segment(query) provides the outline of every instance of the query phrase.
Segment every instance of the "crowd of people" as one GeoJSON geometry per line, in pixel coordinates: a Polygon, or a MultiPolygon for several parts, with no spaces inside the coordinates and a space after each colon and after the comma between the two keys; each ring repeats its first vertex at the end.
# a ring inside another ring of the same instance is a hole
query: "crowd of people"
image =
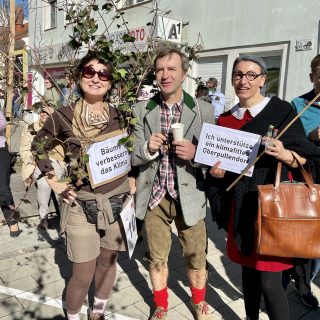
{"type": "MultiPolygon", "coordinates": [[[[226,248],[228,257],[242,268],[242,287],[247,320],[258,320],[262,296],[270,320],[290,320],[286,286],[293,280],[303,303],[313,308],[318,307],[318,301],[311,290],[311,282],[320,270],[320,259],[304,260],[260,255],[255,251],[254,226],[258,205],[257,185],[273,183],[278,161],[284,163],[281,180],[298,179],[295,174],[298,162],[312,170],[316,184],[320,179],[320,140],[319,99],[278,139],[268,137],[268,144],[263,145],[270,123],[280,132],[300,110],[320,92],[320,54],[312,60],[310,78],[314,86],[313,90],[293,100],[291,104],[276,97],[264,97],[261,92],[267,78],[267,68],[262,58],[245,54],[235,60],[232,69],[232,83],[239,102],[225,113],[225,96],[217,89],[218,81],[210,77],[205,85],[198,85],[195,98],[182,89],[190,65],[188,59],[179,49],[161,48],[154,61],[154,70],[159,92],[133,105],[133,113],[137,121],[131,129],[135,139],[131,159],[132,170],[113,174],[109,179],[96,185],[92,184],[91,175],[78,174],[72,179],[60,179],[70,175],[72,169],[83,167],[83,158],[90,147],[96,143],[107,142],[119,132],[120,126],[117,108],[109,101],[109,93],[113,86],[112,65],[97,52],[91,51],[81,59],[74,74],[66,74],[67,87],[63,94],[65,101],[61,100],[52,81],[47,78],[45,99],[35,106],[40,116],[38,121],[23,130],[20,153],[23,164],[21,175],[26,186],[37,183],[40,220],[39,228],[48,229],[48,203],[52,190],[60,202],[60,233],[65,239],[68,258],[73,264],[73,271],[66,288],[66,310],[68,319],[79,320],[81,309],[93,279],[95,284],[94,301],[87,314],[90,320],[103,319],[115,280],[118,253],[128,250],[122,221],[115,213],[115,203],[123,209],[131,194],[135,196],[135,216],[144,227],[148,249],[149,274],[152,288],[154,306],[150,320],[168,319],[169,299],[168,289],[169,255],[172,243],[171,234],[172,222],[176,226],[183,256],[185,260],[190,292],[189,306],[196,320],[212,320],[216,318],[206,299],[208,238],[205,220],[207,196],[217,224],[227,232],[226,248]],[[263,136],[260,151],[265,149],[265,155],[256,163],[252,176],[245,176],[227,193],[227,188],[239,175],[222,169],[220,160],[210,167],[194,162],[203,122],[263,136]],[[171,126],[183,122],[183,139],[174,138],[171,126]],[[43,148],[39,150],[40,141],[43,148]]],[[[9,163],[4,170],[0,170],[0,195],[1,207],[12,237],[16,237],[20,233],[9,183],[9,163]]],[[[7,164],[9,157],[4,134],[6,122],[0,111],[0,156],[3,164],[7,164]]],[[[89,164],[88,171],[97,170],[89,164]]]]}

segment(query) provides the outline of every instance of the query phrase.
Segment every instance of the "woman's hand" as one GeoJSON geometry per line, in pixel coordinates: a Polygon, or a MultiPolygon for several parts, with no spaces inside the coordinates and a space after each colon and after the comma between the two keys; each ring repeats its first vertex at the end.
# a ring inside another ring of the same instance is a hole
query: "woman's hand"
{"type": "Polygon", "coordinates": [[[274,157],[278,160],[283,162],[287,165],[292,166],[290,167],[297,168],[298,164],[296,160],[293,155],[293,152],[303,166],[306,162],[306,159],[300,156],[296,153],[287,149],[285,149],[281,141],[280,140],[276,140],[273,138],[268,137],[263,137],[261,142],[265,142],[267,138],[268,139],[268,143],[266,145],[266,149],[265,153],[274,157]]]}
{"type": "Polygon", "coordinates": [[[263,137],[262,140],[266,147],[265,152],[270,155],[274,157],[278,160],[283,162],[292,161],[293,157],[290,151],[284,148],[283,144],[280,140],[276,140],[273,138],[267,137],[263,137]]]}
{"type": "Polygon", "coordinates": [[[212,176],[216,178],[223,178],[225,174],[225,170],[224,170],[220,168],[219,167],[221,163],[221,161],[216,162],[211,168],[210,171],[209,171],[212,176]]]}
{"type": "Polygon", "coordinates": [[[67,182],[61,182],[57,181],[57,179],[54,173],[51,172],[47,174],[46,179],[48,183],[52,190],[62,198],[64,202],[70,204],[76,199],[77,195],[75,191],[74,190],[74,186],[70,184],[67,182]]]}
{"type": "Polygon", "coordinates": [[[312,141],[320,141],[320,127],[318,127],[314,129],[309,133],[309,139],[312,141]]]}
{"type": "Polygon", "coordinates": [[[136,179],[133,177],[128,177],[129,186],[130,190],[130,194],[133,195],[136,193],[136,179]]]}

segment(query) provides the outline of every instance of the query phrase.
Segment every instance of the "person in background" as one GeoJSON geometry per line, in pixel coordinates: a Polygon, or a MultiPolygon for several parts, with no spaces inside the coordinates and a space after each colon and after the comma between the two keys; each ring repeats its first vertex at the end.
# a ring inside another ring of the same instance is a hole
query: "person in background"
{"type": "Polygon", "coordinates": [[[206,253],[207,247],[207,234],[204,219],[206,215],[206,201],[204,193],[199,186],[203,179],[202,169],[194,166],[193,160],[195,156],[196,148],[203,122],[214,123],[212,108],[210,104],[203,101],[198,101],[193,98],[182,89],[182,85],[186,77],[189,66],[189,59],[177,49],[165,48],[157,54],[154,63],[154,68],[157,82],[161,92],[157,94],[149,100],[140,102],[132,108],[138,121],[132,130],[135,138],[135,148],[132,154],[132,165],[138,167],[136,201],[136,215],[138,219],[145,221],[145,229],[147,234],[149,265],[149,273],[153,290],[153,299],[156,307],[151,320],[168,319],[168,258],[171,246],[171,223],[174,221],[177,228],[183,254],[187,263],[187,272],[192,297],[190,305],[197,320],[210,320],[215,318],[209,306],[205,300],[207,273],[206,253]],[[184,126],[184,141],[173,141],[173,136],[170,130],[171,123],[183,122],[184,126]]]}
{"type": "MultiPolygon", "coordinates": [[[[293,268],[284,273],[284,285],[286,286],[289,282],[291,277],[294,281],[294,286],[298,293],[300,294],[301,300],[305,305],[311,308],[316,308],[319,306],[319,302],[317,298],[311,290],[311,282],[316,276],[320,268],[320,259],[309,260],[305,259],[297,259],[293,268]]],[[[305,133],[308,139],[313,142],[316,146],[320,147],[320,97],[301,115],[301,120],[304,127],[305,133]]],[[[294,108],[298,113],[312,100],[320,93],[320,54],[319,54],[313,58],[311,62],[311,71],[309,75],[311,83],[313,83],[314,88],[310,91],[292,100],[291,103],[294,108]]],[[[317,171],[315,182],[320,184],[320,173],[317,171]]]]}
{"type": "MultiPolygon", "coordinates": [[[[33,139],[37,133],[42,127],[49,116],[54,112],[54,108],[52,106],[46,105],[41,102],[38,102],[33,105],[33,109],[39,114],[39,120],[30,125],[26,125],[21,132],[20,149],[20,156],[22,161],[21,174],[22,179],[26,187],[29,188],[34,182],[37,186],[37,197],[39,209],[40,221],[38,228],[45,230],[48,228],[48,221],[49,203],[51,195],[51,189],[44,176],[40,177],[41,173],[35,162],[33,155],[31,151],[31,146],[33,139]]],[[[64,153],[63,147],[59,143],[49,152],[49,157],[58,179],[60,179],[65,175],[64,153]]]]}
{"type": "Polygon", "coordinates": [[[14,90],[12,101],[13,117],[16,118],[20,118],[21,116],[21,110],[22,96],[18,87],[15,87],[14,90]]]}
{"type": "MultiPolygon", "coordinates": [[[[76,102],[66,107],[62,107],[50,115],[32,143],[32,150],[37,151],[37,146],[36,142],[45,140],[44,152],[45,158],[41,157],[36,161],[41,172],[45,174],[48,183],[55,193],[60,195],[64,202],[61,209],[60,226],[60,233],[66,237],[67,254],[73,268],[72,275],[68,282],[66,292],[66,302],[67,316],[69,320],[80,320],[80,311],[88,292],[93,278],[95,283],[93,307],[88,309],[89,319],[94,320],[105,319],[106,308],[116,277],[118,252],[127,250],[122,222],[119,216],[115,216],[111,203],[118,203],[117,208],[122,208],[130,190],[127,174],[119,174],[115,173],[111,179],[93,188],[88,177],[84,173],[88,173],[83,165],[83,159],[80,155],[84,155],[91,143],[106,141],[109,137],[118,133],[120,129],[119,116],[117,111],[107,100],[108,93],[112,86],[112,63],[102,58],[102,53],[95,51],[89,51],[80,61],[77,67],[75,77],[82,97],[76,102]],[[83,172],[82,177],[77,176],[71,181],[59,181],[47,153],[53,146],[55,141],[62,143],[68,156],[71,160],[68,168],[70,177],[74,171],[70,172],[72,168],[81,168],[83,172]]],[[[90,170],[101,170],[90,163],[90,170]]],[[[109,152],[110,159],[116,157],[114,151],[109,152]]]]}
{"type": "Polygon", "coordinates": [[[1,111],[0,114],[0,161],[1,165],[0,174],[0,206],[7,224],[10,230],[10,236],[14,238],[18,237],[20,233],[18,222],[15,217],[15,207],[13,198],[10,187],[10,155],[8,151],[5,135],[5,131],[7,123],[5,117],[1,111]]]}
{"type": "Polygon", "coordinates": [[[67,106],[78,99],[80,96],[80,95],[75,82],[70,71],[66,71],[65,73],[65,77],[66,85],[63,89],[62,92],[61,100],[62,98],[62,104],[63,106],[67,106]]]}
{"type": "Polygon", "coordinates": [[[207,82],[206,81],[206,85],[209,90],[209,95],[211,98],[211,102],[214,107],[215,116],[216,120],[218,118],[220,114],[224,112],[225,104],[225,98],[224,94],[217,89],[218,85],[218,80],[215,78],[209,78],[207,82]]]}
{"type": "Polygon", "coordinates": [[[205,86],[201,84],[200,83],[197,87],[195,94],[195,97],[198,99],[203,100],[210,103],[212,102],[211,96],[209,96],[209,89],[205,86]]]}
{"type": "Polygon", "coordinates": [[[60,106],[60,101],[61,93],[54,81],[51,77],[47,77],[44,81],[45,87],[45,92],[43,98],[45,103],[48,104],[52,105],[55,109],[58,109],[60,106]]]}
{"type": "Polygon", "coordinates": [[[0,89],[0,112],[4,113],[5,103],[5,91],[2,89],[0,89]]]}
{"type": "MultiPolygon", "coordinates": [[[[244,300],[247,319],[258,320],[259,316],[261,297],[263,296],[269,320],[289,320],[289,310],[287,296],[282,284],[282,271],[292,268],[292,259],[260,255],[256,253],[254,239],[254,226],[258,208],[258,194],[257,185],[273,184],[278,161],[282,161],[284,165],[281,180],[289,180],[289,171],[293,173],[298,166],[295,156],[304,165],[312,165],[320,160],[320,150],[306,139],[301,122],[298,118],[278,140],[271,139],[268,145],[260,147],[259,153],[266,148],[266,152],[255,165],[252,177],[243,176],[229,192],[224,191],[222,196],[216,198],[221,203],[213,204],[221,207],[220,211],[227,223],[221,223],[222,227],[227,225],[228,236],[227,241],[227,254],[232,261],[242,266],[242,283],[244,300]]],[[[234,61],[232,72],[232,83],[239,102],[231,110],[220,115],[216,124],[221,126],[265,136],[271,123],[279,132],[297,115],[290,104],[275,97],[269,98],[262,96],[261,92],[266,80],[266,65],[262,59],[256,56],[244,55],[234,61]]],[[[219,183],[220,191],[225,189],[237,178],[238,174],[221,169],[219,160],[210,170],[212,177],[212,184],[219,183]]]]}

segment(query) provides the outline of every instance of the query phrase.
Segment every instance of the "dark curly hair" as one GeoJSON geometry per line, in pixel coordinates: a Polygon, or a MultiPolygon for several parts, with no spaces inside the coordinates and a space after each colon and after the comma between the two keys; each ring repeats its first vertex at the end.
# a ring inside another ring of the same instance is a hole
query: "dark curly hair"
{"type": "MultiPolygon", "coordinates": [[[[79,91],[79,92],[83,98],[84,94],[79,84],[83,68],[91,61],[94,60],[98,60],[98,62],[106,66],[111,75],[113,71],[113,67],[112,63],[104,58],[101,52],[89,50],[87,54],[80,60],[78,64],[74,70],[73,77],[73,79],[77,82],[79,91]]],[[[112,82],[112,77],[111,80],[112,82]]]]}

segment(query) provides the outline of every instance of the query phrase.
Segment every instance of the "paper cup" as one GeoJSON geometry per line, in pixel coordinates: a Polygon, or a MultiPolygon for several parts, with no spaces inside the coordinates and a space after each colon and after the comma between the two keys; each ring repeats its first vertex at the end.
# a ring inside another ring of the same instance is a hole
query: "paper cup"
{"type": "Polygon", "coordinates": [[[175,123],[171,125],[171,128],[174,140],[177,141],[183,141],[183,137],[184,125],[183,123],[175,123]]]}

